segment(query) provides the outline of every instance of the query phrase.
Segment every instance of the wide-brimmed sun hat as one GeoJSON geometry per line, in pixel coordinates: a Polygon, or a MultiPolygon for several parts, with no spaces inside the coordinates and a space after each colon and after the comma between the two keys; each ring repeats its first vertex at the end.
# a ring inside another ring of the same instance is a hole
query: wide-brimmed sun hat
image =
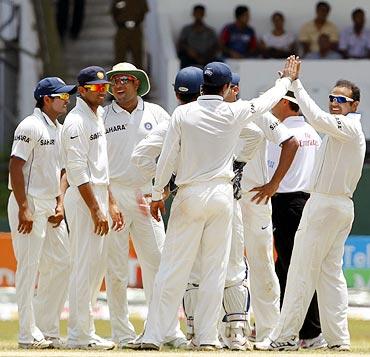
{"type": "Polygon", "coordinates": [[[108,80],[112,80],[111,79],[114,75],[121,74],[125,74],[133,76],[139,80],[140,84],[137,92],[138,96],[143,96],[147,94],[150,90],[150,84],[149,79],[147,75],[143,70],[136,68],[133,64],[125,62],[124,62],[116,64],[109,72],[108,70],[107,74],[108,80]]]}

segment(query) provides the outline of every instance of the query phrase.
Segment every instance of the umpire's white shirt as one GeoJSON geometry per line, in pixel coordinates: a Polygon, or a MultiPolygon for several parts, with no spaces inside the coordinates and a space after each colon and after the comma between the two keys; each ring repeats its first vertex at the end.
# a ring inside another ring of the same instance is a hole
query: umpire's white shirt
{"type": "MultiPolygon", "coordinates": [[[[308,191],[312,173],[314,166],[318,150],[321,144],[321,139],[317,132],[305,120],[303,116],[292,116],[287,118],[282,122],[282,126],[286,126],[298,141],[299,143],[299,147],[292,163],[289,169],[281,182],[277,191],[279,193],[295,192],[304,191],[308,191]]],[[[275,172],[281,155],[281,147],[270,141],[268,145],[268,162],[269,177],[271,178],[275,172]]]]}
{"type": "Polygon", "coordinates": [[[105,134],[105,130],[102,118],[103,107],[99,107],[96,115],[82,98],[77,98],[76,105],[66,117],[62,131],[62,152],[67,174],[68,183],[72,186],[78,186],[88,182],[98,185],[109,185],[109,180],[107,146],[105,134]]]}
{"type": "Polygon", "coordinates": [[[258,147],[254,156],[244,167],[241,185],[243,192],[247,192],[254,187],[266,184],[269,180],[267,164],[267,140],[279,145],[293,136],[289,129],[288,129],[280,123],[278,119],[269,112],[267,112],[255,120],[256,125],[262,130],[264,137],[258,147]]]}
{"type": "Polygon", "coordinates": [[[350,113],[346,115],[334,115],[321,110],[309,96],[299,80],[293,82],[292,87],[301,110],[303,114],[310,124],[319,132],[326,134],[319,150],[310,185],[310,191],[319,193],[345,196],[352,197],[354,191],[361,176],[366,148],[366,144],[361,124],[361,115],[357,113],[350,113]]]}
{"type": "Polygon", "coordinates": [[[239,101],[232,103],[224,102],[222,97],[217,95],[202,95],[196,101],[177,107],[172,116],[157,167],[155,184],[153,188],[152,200],[160,200],[163,188],[168,182],[176,166],[177,168],[176,184],[180,186],[196,182],[207,182],[214,179],[232,180],[233,176],[232,163],[238,136],[244,126],[258,115],[270,109],[286,93],[290,80],[285,78],[278,81],[275,86],[258,98],[250,101],[239,101]]]}
{"type": "Polygon", "coordinates": [[[139,187],[148,184],[148,177],[141,175],[139,171],[131,162],[131,156],[137,144],[157,127],[160,122],[167,122],[171,118],[166,111],[158,105],[143,101],[141,97],[138,97],[138,104],[132,113],[127,112],[114,101],[109,106],[105,107],[105,112],[103,117],[107,141],[110,176],[111,182],[116,182],[124,186],[131,187],[139,187]]]}
{"type": "MultiPolygon", "coordinates": [[[[25,187],[26,194],[42,199],[52,199],[60,195],[60,177],[62,168],[60,146],[60,140],[61,126],[57,121],[55,125],[46,114],[42,112],[39,108],[35,108],[33,114],[25,118],[18,126],[15,132],[11,155],[18,157],[26,161],[22,169],[24,177],[25,187]]],[[[12,189],[10,179],[9,181],[9,189],[12,189]]]]}

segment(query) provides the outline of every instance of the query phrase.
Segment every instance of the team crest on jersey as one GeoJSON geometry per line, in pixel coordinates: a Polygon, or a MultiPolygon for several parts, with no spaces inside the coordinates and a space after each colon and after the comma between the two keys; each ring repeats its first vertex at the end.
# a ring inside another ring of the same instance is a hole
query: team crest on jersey
{"type": "Polygon", "coordinates": [[[144,124],[145,129],[149,131],[150,130],[152,130],[153,126],[150,122],[148,122],[144,124]]]}

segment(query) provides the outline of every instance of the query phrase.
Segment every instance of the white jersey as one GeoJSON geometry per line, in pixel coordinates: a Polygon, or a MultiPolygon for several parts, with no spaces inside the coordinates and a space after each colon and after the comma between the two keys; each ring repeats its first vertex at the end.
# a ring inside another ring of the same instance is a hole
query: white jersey
{"type": "MultiPolygon", "coordinates": [[[[39,108],[35,108],[33,114],[23,119],[16,129],[12,147],[11,156],[15,156],[25,161],[22,171],[24,176],[25,188],[26,194],[41,199],[53,199],[60,195],[60,181],[62,165],[60,143],[61,126],[57,121],[55,125],[46,114],[42,112],[39,108]]],[[[9,181],[9,189],[12,189],[10,179],[9,181]]]]}
{"type": "Polygon", "coordinates": [[[96,115],[82,98],[77,98],[76,105],[66,117],[62,131],[62,150],[63,158],[66,168],[68,182],[72,186],[78,186],[88,182],[98,185],[109,185],[109,179],[107,147],[104,125],[102,118],[103,108],[99,107],[96,115]]]}
{"type": "Polygon", "coordinates": [[[361,176],[366,148],[365,138],[363,133],[360,119],[361,115],[357,113],[350,113],[346,115],[334,115],[321,110],[309,96],[299,80],[293,82],[292,87],[301,110],[303,114],[310,124],[319,132],[326,134],[321,145],[312,175],[312,179],[310,185],[310,191],[319,193],[345,196],[352,197],[354,191],[361,176]]]}
{"type": "Polygon", "coordinates": [[[171,119],[161,155],[158,162],[153,190],[153,200],[160,200],[163,187],[167,184],[176,165],[177,169],[176,184],[180,186],[196,182],[207,182],[214,179],[231,180],[234,175],[232,169],[233,157],[238,138],[243,127],[249,122],[275,105],[286,92],[290,82],[287,78],[278,81],[274,87],[258,98],[250,101],[239,101],[232,103],[224,102],[222,97],[217,95],[202,95],[196,101],[177,107],[174,112],[171,119]]]}
{"type": "Polygon", "coordinates": [[[105,107],[104,119],[104,123],[107,140],[108,154],[110,174],[110,180],[129,187],[140,187],[144,185],[150,185],[150,178],[143,176],[131,162],[131,157],[134,149],[138,143],[155,129],[162,122],[167,122],[171,118],[166,111],[158,105],[143,101],[142,98],[138,97],[138,104],[135,110],[131,113],[127,112],[114,101],[109,106],[105,107]]]}
{"type": "MultiPolygon", "coordinates": [[[[311,125],[305,122],[304,116],[292,116],[285,119],[282,123],[282,125],[287,127],[297,140],[299,142],[299,146],[291,166],[282,180],[277,191],[279,193],[295,192],[304,191],[308,191],[311,177],[317,153],[321,143],[321,138],[311,125]]],[[[280,157],[281,151],[281,147],[269,141],[268,148],[267,160],[270,180],[276,170],[280,157]]]]}
{"type": "Polygon", "coordinates": [[[256,151],[256,152],[252,159],[244,166],[241,184],[242,190],[243,192],[247,192],[252,188],[266,184],[269,180],[267,164],[267,140],[279,145],[293,136],[289,129],[282,125],[278,119],[270,113],[268,112],[259,117],[255,122],[258,127],[262,130],[264,136],[256,151]]]}

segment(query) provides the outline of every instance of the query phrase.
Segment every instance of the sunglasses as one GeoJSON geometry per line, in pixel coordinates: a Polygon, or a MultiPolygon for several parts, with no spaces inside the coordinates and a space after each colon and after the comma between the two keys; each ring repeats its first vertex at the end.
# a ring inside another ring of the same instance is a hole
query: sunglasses
{"type": "Polygon", "coordinates": [[[349,102],[353,102],[354,100],[354,99],[341,95],[331,95],[333,94],[329,95],[329,100],[330,102],[334,102],[334,101],[339,104],[343,104],[349,102]]]}
{"type": "Polygon", "coordinates": [[[49,95],[49,97],[58,98],[65,101],[69,100],[70,96],[70,94],[68,93],[56,93],[58,94],[53,94],[49,95]]]}
{"type": "Polygon", "coordinates": [[[102,84],[100,83],[98,84],[94,84],[84,85],[83,87],[91,91],[92,92],[104,92],[108,91],[110,85],[108,84],[110,83],[106,83],[102,84]]]}
{"type": "Polygon", "coordinates": [[[122,76],[120,77],[116,77],[112,78],[111,83],[114,86],[119,84],[123,85],[127,85],[130,81],[134,81],[138,79],[137,78],[133,76],[122,76]]]}

